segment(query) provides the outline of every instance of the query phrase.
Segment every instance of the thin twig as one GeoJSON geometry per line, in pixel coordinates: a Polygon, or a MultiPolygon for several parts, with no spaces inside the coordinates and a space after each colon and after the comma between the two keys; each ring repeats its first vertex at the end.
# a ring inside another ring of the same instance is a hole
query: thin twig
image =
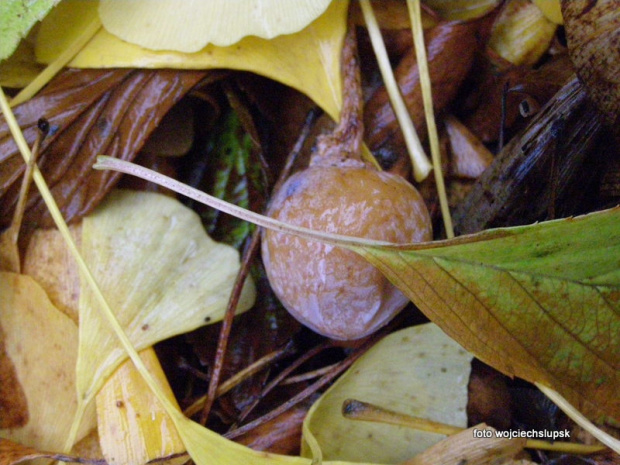
{"type": "Polygon", "coordinates": [[[38,124],[39,131],[37,133],[35,141],[31,150],[32,155],[26,164],[26,168],[23,176],[19,194],[12,221],[6,233],[9,239],[14,252],[15,262],[11,264],[13,271],[20,273],[21,269],[21,265],[18,248],[18,241],[25,211],[28,194],[32,181],[32,174],[38,157],[41,144],[43,140],[49,132],[49,124],[46,119],[41,118],[38,124]]]}
{"type": "Polygon", "coordinates": [[[324,367],[294,376],[289,377],[282,381],[281,385],[287,385],[294,384],[320,377],[327,373],[338,364],[333,364],[324,367]]]}
{"type": "Polygon", "coordinates": [[[321,388],[329,383],[352,365],[358,359],[377,341],[378,337],[374,337],[370,339],[351,355],[331,371],[287,401],[268,413],[253,421],[223,435],[229,439],[238,437],[248,432],[261,425],[270,421],[290,409],[316,392],[321,388]]]}
{"type": "Polygon", "coordinates": [[[206,397],[199,420],[200,424],[205,425],[207,421],[211,408],[215,399],[225,358],[226,351],[234,317],[236,312],[237,305],[246,279],[250,270],[250,265],[258,249],[260,242],[260,229],[256,228],[252,234],[249,245],[243,255],[243,260],[232,291],[219,335],[218,344],[212,372],[206,397]]]}
{"type": "Polygon", "coordinates": [[[99,31],[102,26],[98,15],[96,15],[75,40],[52,62],[9,102],[12,107],[23,103],[31,98],[42,88],[63,68],[68,64],[99,31]]]}
{"type": "MultiPolygon", "coordinates": [[[[332,346],[331,341],[327,341],[310,350],[304,354],[291,364],[274,378],[262,391],[259,395],[239,416],[237,422],[242,422],[249,415],[262,399],[287,377],[292,372],[322,351],[332,346]]],[[[236,429],[235,425],[232,429],[236,429]]]]}
{"type": "MultiPolygon", "coordinates": [[[[222,384],[218,386],[215,396],[216,399],[225,394],[242,382],[266,368],[284,356],[290,353],[293,343],[291,342],[283,348],[273,351],[257,360],[253,363],[226,380],[222,384]]],[[[195,401],[188,407],[183,412],[188,418],[199,412],[204,404],[207,394],[195,401]]]]}
{"type": "MultiPolygon", "coordinates": [[[[205,426],[214,401],[217,396],[217,392],[225,357],[226,351],[236,307],[244,282],[249,270],[249,264],[257,252],[260,244],[261,228],[256,228],[253,233],[249,244],[244,254],[241,268],[233,289],[222,325],[219,336],[215,359],[207,393],[199,422],[205,426]]],[[[293,148],[287,157],[287,161],[273,189],[278,189],[289,175],[295,161],[300,153],[313,125],[318,117],[319,113],[316,109],[312,109],[307,116],[299,136],[293,148]]]]}

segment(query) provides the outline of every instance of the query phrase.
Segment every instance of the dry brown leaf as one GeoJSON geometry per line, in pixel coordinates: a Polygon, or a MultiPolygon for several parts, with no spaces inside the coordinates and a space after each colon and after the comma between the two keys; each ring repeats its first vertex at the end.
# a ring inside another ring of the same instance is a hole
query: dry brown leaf
{"type": "MultiPolygon", "coordinates": [[[[16,465],[25,462],[29,463],[33,460],[38,459],[51,459],[68,463],[75,462],[86,464],[92,463],[94,465],[102,465],[100,460],[96,459],[88,459],[81,456],[71,456],[63,454],[59,454],[50,452],[44,452],[6,439],[0,438],[0,465],[16,465]]],[[[48,463],[47,461],[41,463],[48,463]]]]}
{"type": "Polygon", "coordinates": [[[450,176],[474,179],[479,177],[486,168],[490,165],[493,160],[493,155],[471,131],[453,116],[448,115],[444,120],[451,148],[450,176]]]}
{"type": "MultiPolygon", "coordinates": [[[[57,131],[46,138],[42,145],[39,157],[39,165],[66,220],[74,221],[92,210],[119,179],[118,175],[102,174],[91,169],[96,156],[105,153],[124,159],[133,159],[151,132],[171,107],[206,74],[202,71],[136,70],[67,70],[58,76],[35,98],[15,108],[15,114],[29,144],[33,144],[38,131],[37,121],[44,116],[57,131]]],[[[4,118],[0,117],[0,226],[8,224],[18,195],[20,179],[25,166],[17,150],[4,118]]],[[[24,221],[30,226],[52,226],[49,214],[37,191],[32,189],[24,221]]]]}
{"type": "MultiPolygon", "coordinates": [[[[426,40],[428,51],[429,70],[433,88],[433,104],[435,111],[439,111],[447,105],[456,94],[461,83],[472,65],[475,52],[477,48],[476,33],[478,27],[475,21],[466,23],[443,23],[429,31],[426,40]]],[[[385,87],[381,87],[371,97],[364,108],[366,135],[366,141],[369,147],[375,154],[383,152],[401,152],[405,146],[403,137],[385,87]]],[[[426,127],[418,69],[413,48],[411,48],[396,68],[395,76],[414,124],[421,139],[426,139],[426,127]]]]}

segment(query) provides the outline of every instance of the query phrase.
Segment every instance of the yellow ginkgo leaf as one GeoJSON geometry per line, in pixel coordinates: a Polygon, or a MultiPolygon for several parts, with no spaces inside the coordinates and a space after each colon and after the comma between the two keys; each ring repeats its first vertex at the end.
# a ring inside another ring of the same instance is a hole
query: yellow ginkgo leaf
{"type": "MultiPolygon", "coordinates": [[[[224,47],[209,45],[194,53],[149,50],[123,41],[102,28],[68,65],[72,67],[83,68],[100,68],[119,67],[197,69],[223,68],[248,71],[268,77],[298,90],[307,95],[335,119],[338,118],[341,102],[340,54],[346,27],[347,0],[339,0],[331,3],[326,12],[300,32],[268,40],[253,36],[245,38],[232,46],[224,47]]],[[[97,14],[97,3],[78,0],[65,0],[46,17],[41,26],[36,45],[36,56],[40,62],[49,63],[59,56],[81,33],[97,14]]]]}
{"type": "Polygon", "coordinates": [[[290,34],[300,31],[324,12],[331,0],[185,0],[181,2],[172,0],[100,0],[99,13],[105,28],[123,40],[154,50],[172,50],[191,53],[199,51],[209,43],[220,46],[229,46],[248,36],[255,36],[268,39],[284,34],[290,34]]]}
{"type": "MultiPolygon", "coordinates": [[[[149,389],[130,360],[126,360],[107,381],[96,396],[97,416],[100,446],[107,464],[114,465],[144,464],[153,461],[185,452],[184,446],[171,419],[155,396],[149,389]]],[[[177,406],[171,389],[152,346],[139,352],[142,360],[171,402],[177,406]]],[[[186,456],[176,459],[183,463],[187,461],[186,456]]]]}
{"type": "MultiPolygon", "coordinates": [[[[75,370],[78,342],[78,328],[72,320],[53,306],[43,289],[30,277],[13,273],[0,272],[0,344],[4,343],[4,350],[11,361],[19,384],[27,400],[26,424],[21,427],[0,430],[0,437],[43,450],[59,451],[65,442],[77,404],[75,388],[75,370]]],[[[89,409],[76,438],[82,438],[95,427],[94,409],[89,409]]],[[[8,383],[7,372],[3,371],[0,377],[5,388],[8,383]]],[[[4,405],[14,399],[0,399],[0,404],[4,405]]]]}
{"type": "MultiPolygon", "coordinates": [[[[198,215],[172,198],[154,193],[128,191],[116,191],[111,193],[92,215],[84,219],[82,233],[82,253],[103,292],[135,347],[140,350],[172,336],[188,332],[202,325],[222,319],[239,267],[239,253],[231,247],[215,242],[208,237],[201,224],[198,215]]],[[[77,367],[77,390],[85,400],[90,400],[101,385],[125,357],[117,338],[102,319],[96,302],[89,288],[83,285],[80,298],[80,343],[77,367]]],[[[255,291],[252,282],[248,279],[241,296],[237,311],[245,311],[253,304],[255,291]]]]}
{"type": "Polygon", "coordinates": [[[346,419],[341,413],[343,402],[351,398],[371,403],[390,410],[458,427],[466,427],[467,387],[472,356],[446,335],[435,324],[430,323],[405,329],[387,336],[368,351],[313,405],[304,422],[304,441],[302,445],[302,455],[310,455],[310,447],[315,441],[326,460],[370,461],[380,463],[399,463],[414,456],[447,437],[441,434],[418,431],[397,426],[346,419]]]}

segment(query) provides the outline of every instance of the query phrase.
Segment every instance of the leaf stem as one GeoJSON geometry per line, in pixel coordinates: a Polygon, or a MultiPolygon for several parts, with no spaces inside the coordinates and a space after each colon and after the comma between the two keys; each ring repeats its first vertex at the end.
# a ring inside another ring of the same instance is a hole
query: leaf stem
{"type": "Polygon", "coordinates": [[[574,421],[583,428],[604,444],[620,455],[620,441],[597,427],[591,422],[573,406],[562,396],[556,391],[538,382],[534,384],[540,390],[574,421]]]}
{"type": "Polygon", "coordinates": [[[434,176],[437,188],[442,216],[447,237],[449,239],[454,237],[454,231],[452,223],[441,165],[441,159],[438,134],[434,114],[431,83],[427,57],[424,40],[423,29],[421,15],[420,0],[407,0],[407,4],[410,17],[418,67],[424,107],[434,172],[434,176]]]}
{"type": "Polygon", "coordinates": [[[307,239],[330,243],[341,246],[379,246],[402,245],[383,241],[378,241],[337,234],[322,232],[299,226],[284,223],[274,219],[242,208],[219,199],[147,168],[122,160],[107,156],[98,156],[93,168],[111,170],[129,174],[160,185],[172,190],[180,194],[243,220],[249,221],[257,225],[279,232],[298,235],[307,239]]]}
{"type": "Polygon", "coordinates": [[[99,31],[102,25],[97,14],[94,19],[87,25],[79,36],[53,61],[10,101],[10,105],[15,106],[25,102],[31,98],[51,80],[62,68],[66,66],[93,37],[99,31]]]}
{"type": "MultiPolygon", "coordinates": [[[[449,436],[459,433],[467,429],[409,415],[383,408],[373,404],[353,399],[348,399],[343,402],[342,411],[344,417],[352,420],[373,422],[401,426],[422,431],[449,436]]],[[[554,451],[575,454],[590,454],[603,451],[606,447],[599,445],[590,445],[558,441],[552,443],[544,440],[534,440],[528,439],[524,447],[532,449],[554,451]]]]}
{"type": "Polygon", "coordinates": [[[419,182],[425,179],[433,168],[425,154],[420,141],[395,79],[377,21],[371,6],[369,0],[360,0],[360,4],[367,27],[372,46],[376,56],[386,89],[388,93],[396,116],[403,133],[405,141],[411,160],[414,172],[414,179],[419,182]]]}

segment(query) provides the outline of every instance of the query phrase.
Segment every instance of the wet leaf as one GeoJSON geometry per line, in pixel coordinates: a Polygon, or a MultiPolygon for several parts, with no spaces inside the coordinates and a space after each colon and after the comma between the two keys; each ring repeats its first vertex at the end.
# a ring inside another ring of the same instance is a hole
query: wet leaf
{"type": "Polygon", "coordinates": [[[565,20],[566,33],[570,57],[587,89],[588,93],[607,118],[613,128],[619,120],[620,110],[620,10],[617,0],[600,0],[595,2],[584,0],[562,1],[562,14],[565,20]]]}
{"type": "Polygon", "coordinates": [[[540,9],[528,0],[512,0],[505,5],[500,14],[494,23],[488,46],[503,58],[516,65],[534,65],[548,49],[557,27],[554,23],[548,20],[540,9]]]}
{"type": "Polygon", "coordinates": [[[423,3],[435,11],[443,19],[449,21],[454,21],[458,20],[462,21],[477,18],[482,16],[494,9],[500,2],[499,0],[424,0],[423,3]]]}
{"type": "Polygon", "coordinates": [[[620,208],[571,219],[558,220],[530,226],[495,230],[427,246],[391,248],[351,247],[382,271],[433,321],[449,335],[483,361],[506,374],[550,386],[564,395],[581,411],[591,416],[620,418],[620,347],[617,343],[620,338],[619,300],[620,296],[620,208]]]}
{"type": "MultiPolygon", "coordinates": [[[[231,47],[218,47],[210,45],[195,53],[151,51],[123,41],[104,30],[100,31],[68,66],[81,68],[97,68],[120,67],[199,69],[222,68],[251,71],[281,82],[306,94],[337,120],[341,103],[340,52],[346,27],[346,14],[348,1],[333,1],[326,12],[301,32],[268,40],[255,37],[247,37],[231,47]]],[[[63,1],[46,19],[42,25],[38,40],[36,53],[39,60],[47,63],[54,59],[80,32],[96,13],[96,2],[63,1]]]]}
{"type": "MultiPolygon", "coordinates": [[[[83,221],[82,252],[100,287],[134,345],[138,349],[149,347],[161,340],[190,331],[204,324],[222,319],[239,266],[238,254],[233,248],[213,242],[205,233],[198,216],[175,200],[159,194],[114,190],[97,210],[83,221]]],[[[77,381],[78,391],[89,400],[125,356],[114,334],[102,319],[92,292],[82,286],[80,301],[80,353],[77,366],[78,376],[77,381]]],[[[247,310],[253,304],[254,292],[252,282],[248,279],[237,311],[247,310]]]]}
{"type": "MultiPolygon", "coordinates": [[[[351,398],[374,404],[387,409],[455,426],[466,427],[467,386],[472,356],[446,335],[435,325],[430,323],[409,328],[390,335],[380,341],[365,354],[312,406],[305,420],[304,438],[308,431],[315,437],[323,453],[323,459],[356,461],[365,460],[380,463],[400,463],[444,439],[444,435],[413,430],[398,426],[350,420],[342,416],[341,409],[344,401],[351,398]]],[[[307,456],[309,452],[306,443],[302,443],[302,454],[307,456]]]]}
{"type": "MultiPolygon", "coordinates": [[[[203,72],[159,70],[67,70],[57,77],[39,95],[15,109],[15,114],[29,144],[33,144],[38,131],[37,123],[40,118],[45,117],[54,131],[43,142],[38,163],[67,221],[74,221],[91,211],[118,180],[118,176],[102,175],[91,170],[94,159],[100,152],[113,153],[120,158],[133,159],[149,135],[170,108],[204,76],[203,72]]],[[[19,193],[19,182],[25,166],[14,143],[4,117],[0,118],[0,224],[7,225],[19,193]]],[[[32,188],[24,223],[30,226],[50,226],[52,223],[46,208],[37,191],[32,188]]]]}
{"type": "MultiPolygon", "coordinates": [[[[78,328],[69,318],[54,307],[41,287],[31,278],[27,276],[2,272],[0,276],[0,317],[6,353],[14,365],[16,377],[27,399],[27,423],[21,427],[0,430],[1,437],[43,450],[60,450],[68,434],[73,414],[78,406],[75,388],[75,369],[78,341],[78,328]]],[[[77,437],[82,438],[95,426],[94,409],[90,409],[77,437]]]]}
{"type": "Polygon", "coordinates": [[[28,32],[35,23],[43,18],[52,7],[57,4],[60,0],[37,0],[26,2],[19,0],[5,0],[0,3],[0,36],[3,38],[0,42],[0,61],[10,56],[17,47],[20,41],[28,32]]]}
{"type": "MultiPolygon", "coordinates": [[[[429,71],[432,83],[433,106],[438,113],[453,99],[471,67],[477,47],[476,33],[479,28],[476,22],[454,23],[442,23],[428,32],[425,39],[427,43],[429,71]]],[[[403,153],[404,140],[385,87],[379,87],[364,106],[364,123],[366,130],[365,140],[369,147],[379,158],[395,153],[403,153]]],[[[412,47],[401,60],[395,70],[395,77],[417,131],[421,138],[425,138],[427,134],[419,72],[416,63],[415,52],[412,47]]]]}
{"type": "Polygon", "coordinates": [[[257,2],[232,2],[224,0],[190,2],[160,1],[155,4],[149,0],[101,0],[99,8],[100,17],[105,28],[123,40],[154,50],[172,50],[189,53],[198,51],[210,43],[220,46],[229,46],[248,36],[254,36],[270,39],[280,35],[298,32],[309,24],[325,11],[331,0],[261,0],[257,2]]]}
{"type": "MultiPolygon", "coordinates": [[[[99,439],[104,458],[109,465],[140,464],[185,452],[184,447],[169,416],[139,374],[131,361],[127,360],[113,373],[101,389],[96,397],[99,439]]],[[[153,376],[159,383],[171,402],[177,403],[153,348],[147,348],[140,352],[140,356],[153,376]]],[[[181,457],[183,464],[188,457],[181,457]]]]}
{"type": "Polygon", "coordinates": [[[548,19],[556,24],[560,25],[564,24],[561,8],[561,0],[531,0],[543,13],[548,19]]]}

